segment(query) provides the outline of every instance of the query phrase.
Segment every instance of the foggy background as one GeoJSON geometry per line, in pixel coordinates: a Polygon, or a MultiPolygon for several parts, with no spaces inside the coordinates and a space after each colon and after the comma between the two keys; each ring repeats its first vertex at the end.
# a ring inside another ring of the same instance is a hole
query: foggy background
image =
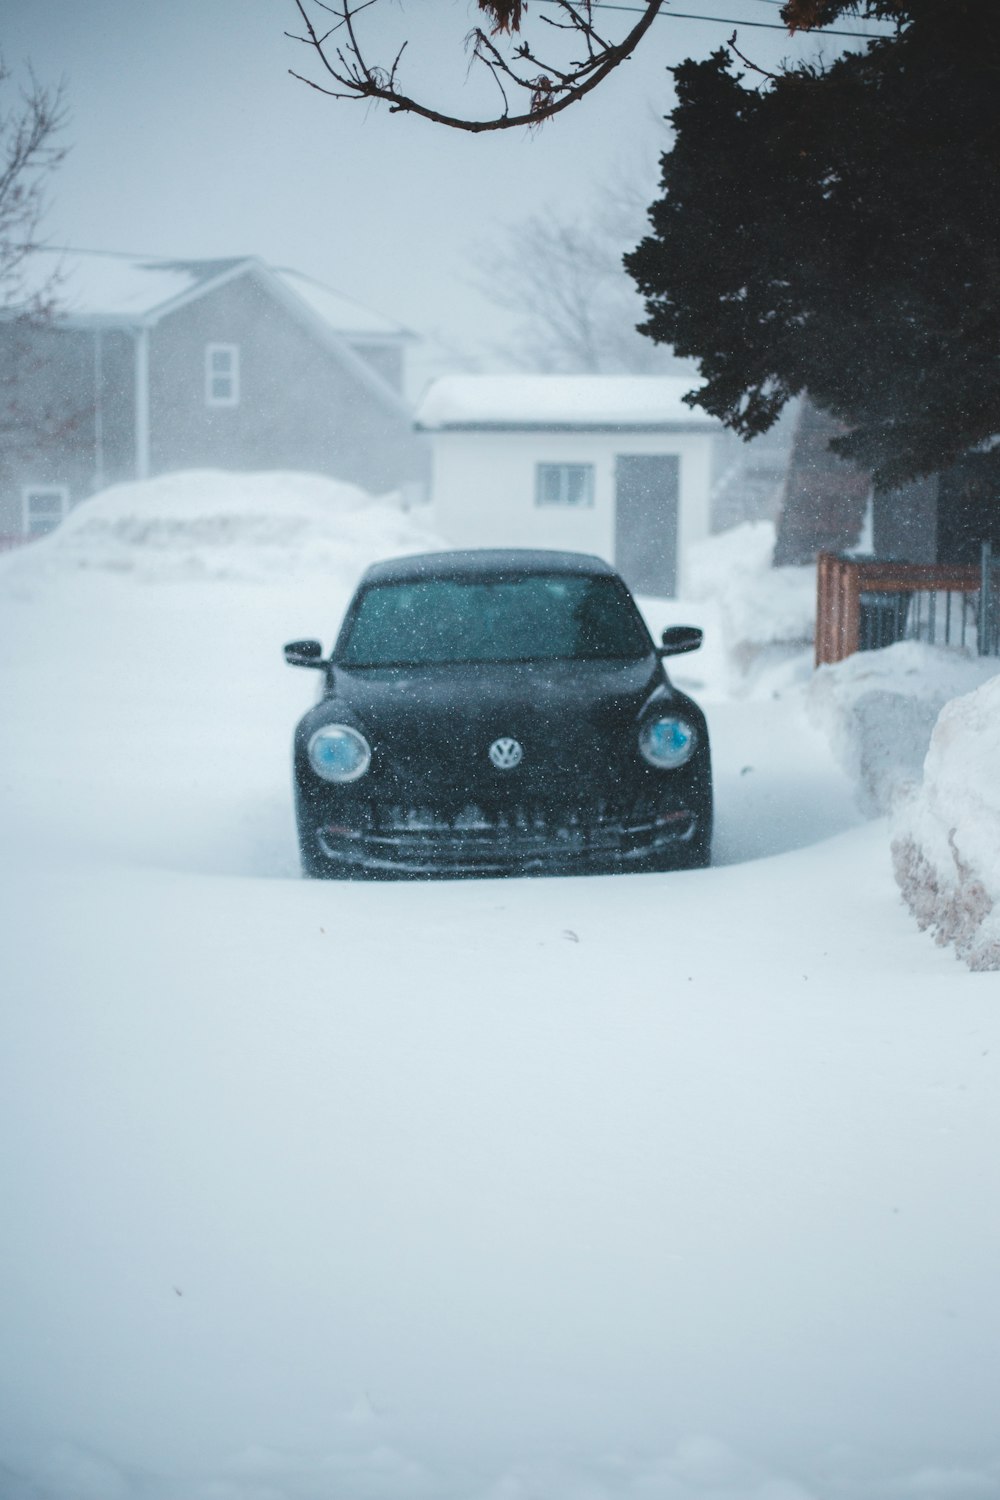
{"type": "MultiPolygon", "coordinates": [[[[513,224],[532,214],[586,215],[609,183],[622,179],[652,197],[672,94],[667,67],[723,46],[739,22],[739,48],[762,68],[851,44],[831,37],[790,39],[779,21],[779,0],[681,0],[677,14],[659,19],[635,56],[586,99],[539,129],[472,137],[362,102],[329,100],[288,75],[291,68],[319,77],[310,51],[284,34],[302,28],[293,0],[87,0],[1,0],[0,48],[18,79],[28,61],[45,84],[67,79],[71,153],[56,178],[44,233],[50,245],[182,258],[252,255],[305,272],[408,326],[431,343],[415,357],[416,372],[471,360],[481,368],[501,367],[495,348],[510,334],[512,315],[492,305],[477,286],[477,259],[513,224]]],[[[470,76],[462,40],[480,15],[471,0],[440,0],[408,5],[384,0],[361,18],[373,58],[388,62],[408,37],[401,84],[415,96],[471,113],[495,113],[496,89],[475,67],[470,76]]],[[[528,37],[543,38],[543,0],[530,6],[528,37]]],[[[604,23],[617,38],[635,19],[609,10],[604,23]]]]}

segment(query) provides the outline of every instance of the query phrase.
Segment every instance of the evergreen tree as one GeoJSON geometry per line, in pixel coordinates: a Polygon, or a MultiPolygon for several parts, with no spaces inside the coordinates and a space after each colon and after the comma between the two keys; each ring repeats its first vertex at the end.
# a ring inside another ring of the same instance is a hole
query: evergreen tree
{"type": "Polygon", "coordinates": [[[896,33],[822,67],[791,67],[751,88],[726,51],[675,68],[678,102],[672,114],[674,145],[662,158],[662,195],[650,208],[651,233],[625,260],[647,302],[646,335],[698,360],[705,384],[690,399],[747,438],[768,429],[791,398],[803,391],[849,429],[831,446],[870,472],[881,490],[965,461],[995,488],[1000,478],[1000,448],[990,447],[1000,428],[1000,4],[995,0],[876,0],[851,7],[841,0],[797,0],[798,21],[826,24],[848,8],[897,18],[896,33]]]}

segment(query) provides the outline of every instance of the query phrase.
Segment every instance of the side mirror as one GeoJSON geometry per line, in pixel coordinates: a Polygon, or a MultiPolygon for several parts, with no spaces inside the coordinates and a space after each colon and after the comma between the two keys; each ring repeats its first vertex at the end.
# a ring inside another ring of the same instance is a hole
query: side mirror
{"type": "Polygon", "coordinates": [[[289,665],[313,668],[323,668],[327,665],[323,658],[322,644],[316,640],[307,639],[295,641],[286,644],[283,649],[285,660],[289,665]]]}
{"type": "Polygon", "coordinates": [[[661,637],[662,644],[657,653],[661,657],[678,655],[699,649],[703,641],[703,632],[700,628],[682,625],[678,625],[665,628],[661,637]]]}

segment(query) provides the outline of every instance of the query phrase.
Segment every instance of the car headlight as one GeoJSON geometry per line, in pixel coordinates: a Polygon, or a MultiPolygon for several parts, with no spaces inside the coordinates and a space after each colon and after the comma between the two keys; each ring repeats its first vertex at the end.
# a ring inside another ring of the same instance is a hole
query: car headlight
{"type": "Polygon", "coordinates": [[[639,734],[639,749],[645,760],[657,769],[675,769],[686,763],[693,753],[697,742],[697,729],[690,723],[681,717],[664,715],[649,720],[641,728],[639,734]]]}
{"type": "Polygon", "coordinates": [[[324,725],[313,733],[308,744],[308,758],[314,772],[324,780],[341,783],[357,780],[367,772],[371,759],[371,748],[363,735],[351,726],[340,724],[324,725]]]}

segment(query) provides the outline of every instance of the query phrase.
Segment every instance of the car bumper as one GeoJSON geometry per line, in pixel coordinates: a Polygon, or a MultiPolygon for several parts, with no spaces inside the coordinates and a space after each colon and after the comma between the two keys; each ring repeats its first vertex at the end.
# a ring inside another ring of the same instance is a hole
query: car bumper
{"type": "Polygon", "coordinates": [[[602,806],[596,809],[509,809],[499,813],[471,806],[454,815],[436,814],[426,809],[371,809],[359,827],[330,822],[314,827],[315,849],[331,874],[411,875],[418,876],[599,872],[688,863],[694,850],[705,845],[710,819],[704,810],[687,807],[614,809],[602,806]]]}

